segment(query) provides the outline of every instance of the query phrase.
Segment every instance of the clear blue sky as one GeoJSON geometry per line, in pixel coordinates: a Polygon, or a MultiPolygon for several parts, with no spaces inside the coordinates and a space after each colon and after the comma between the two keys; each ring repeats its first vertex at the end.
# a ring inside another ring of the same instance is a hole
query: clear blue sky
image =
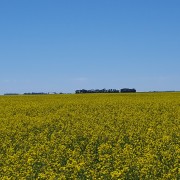
{"type": "Polygon", "coordinates": [[[124,87],[135,88],[139,91],[164,90],[180,90],[180,0],[86,0],[0,0],[0,94],[14,92],[19,93],[37,91],[51,92],[53,91],[62,92],[73,92],[77,89],[108,88],[115,88],[119,89],[124,87]]]}

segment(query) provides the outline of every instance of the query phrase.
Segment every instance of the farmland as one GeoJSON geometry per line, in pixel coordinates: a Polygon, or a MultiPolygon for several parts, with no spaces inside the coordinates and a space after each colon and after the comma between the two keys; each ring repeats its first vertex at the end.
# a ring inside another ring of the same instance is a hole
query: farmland
{"type": "Polygon", "coordinates": [[[179,146],[180,140],[180,93],[144,93],[128,94],[86,94],[64,95],[5,96],[0,96],[0,179],[148,179],[180,179],[179,161],[180,157],[180,150],[179,146]]]}

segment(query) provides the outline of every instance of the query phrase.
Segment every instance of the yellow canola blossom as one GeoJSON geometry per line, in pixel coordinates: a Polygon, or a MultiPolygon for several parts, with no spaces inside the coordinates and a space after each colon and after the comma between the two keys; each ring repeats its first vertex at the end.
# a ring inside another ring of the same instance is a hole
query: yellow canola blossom
{"type": "Polygon", "coordinates": [[[131,179],[164,180],[180,179],[180,171],[179,167],[180,161],[180,93],[136,93],[134,94],[87,94],[65,95],[9,96],[0,96],[0,179],[49,179],[87,179],[91,180],[98,179],[131,179]]]}

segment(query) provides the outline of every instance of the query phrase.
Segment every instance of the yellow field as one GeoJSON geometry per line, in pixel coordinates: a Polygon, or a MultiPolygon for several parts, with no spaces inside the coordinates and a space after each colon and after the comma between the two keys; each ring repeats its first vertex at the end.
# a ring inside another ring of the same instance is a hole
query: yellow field
{"type": "Polygon", "coordinates": [[[180,179],[179,161],[180,157],[180,93],[139,93],[135,94],[93,94],[63,95],[17,96],[0,96],[0,179],[83,179],[145,179],[149,180],[166,179],[180,179]]]}

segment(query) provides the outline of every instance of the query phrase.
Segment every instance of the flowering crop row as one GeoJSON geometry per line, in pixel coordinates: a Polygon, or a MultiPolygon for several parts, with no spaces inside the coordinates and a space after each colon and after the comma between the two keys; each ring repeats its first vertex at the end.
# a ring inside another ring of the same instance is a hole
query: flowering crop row
{"type": "Polygon", "coordinates": [[[179,161],[180,157],[179,139],[180,125],[180,93],[139,93],[135,94],[88,94],[66,95],[15,96],[0,96],[0,179],[93,179],[158,179],[180,179],[179,161]]]}

